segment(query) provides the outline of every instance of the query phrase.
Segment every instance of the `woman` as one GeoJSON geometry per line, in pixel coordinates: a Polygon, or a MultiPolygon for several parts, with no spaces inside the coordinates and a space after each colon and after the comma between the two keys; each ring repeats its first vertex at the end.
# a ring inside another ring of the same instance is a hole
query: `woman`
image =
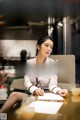
{"type": "MultiPolygon", "coordinates": [[[[43,76],[43,74],[41,79],[41,75],[38,79],[37,73],[35,76],[33,74],[31,79],[31,76],[30,78],[28,77],[32,75],[27,76],[26,74],[25,79],[25,83],[24,81],[25,86],[30,93],[31,91],[32,95],[33,93],[37,95],[44,95],[44,90],[40,88],[39,84],[37,88],[37,86],[34,86],[38,83],[40,83],[44,89],[45,86],[46,88],[47,82],[49,85],[49,90],[54,93],[60,94],[62,96],[66,96],[67,92],[67,91],[66,89],[62,90],[60,89],[62,88],[57,87],[57,76],[58,75],[54,74],[45,79],[46,76],[43,76]],[[44,83],[44,88],[43,85],[43,81],[44,83]]],[[[29,66],[32,66],[31,69],[32,67],[36,68],[32,65],[36,65],[37,63],[37,67],[39,64],[41,69],[41,66],[43,69],[43,65],[46,66],[48,66],[50,69],[49,65],[52,65],[52,62],[54,65],[54,60],[48,57],[51,53],[53,48],[53,40],[52,38],[48,36],[44,36],[44,37],[39,39],[37,43],[37,50],[38,52],[36,58],[34,58],[28,61],[29,66]]],[[[35,70],[31,71],[33,73],[34,71],[35,70]]]]}
{"type": "MultiPolygon", "coordinates": [[[[64,97],[67,96],[68,92],[66,89],[62,89],[58,87],[57,86],[57,75],[55,74],[52,76],[48,76],[47,78],[44,76],[42,74],[41,78],[39,74],[39,76],[35,76],[38,74],[35,75],[35,72],[34,74],[32,73],[31,76],[27,74],[24,78],[25,78],[24,84],[29,92],[33,94],[40,95],[44,95],[44,87],[46,87],[48,85],[50,91],[54,93],[58,94],[64,97]],[[42,85],[42,88],[39,87],[42,85]]],[[[36,57],[37,58],[34,58],[30,60],[27,61],[27,63],[30,67],[31,65],[33,70],[34,65],[36,65],[40,66],[40,67],[45,65],[46,66],[50,64],[54,63],[54,60],[48,57],[51,53],[53,48],[54,43],[53,45],[53,40],[52,38],[48,36],[44,36],[44,37],[39,39],[37,43],[37,49],[38,53],[36,57]]],[[[15,92],[13,92],[9,97],[8,99],[1,109],[0,113],[1,112],[3,112],[12,107],[16,102],[20,101],[25,97],[27,97],[27,95],[23,93],[15,92]]],[[[32,72],[34,71],[30,71],[32,72]]]]}

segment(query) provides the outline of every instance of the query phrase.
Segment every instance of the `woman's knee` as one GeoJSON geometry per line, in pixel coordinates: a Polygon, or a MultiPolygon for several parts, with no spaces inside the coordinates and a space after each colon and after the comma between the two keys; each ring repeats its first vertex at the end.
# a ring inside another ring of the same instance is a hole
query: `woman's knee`
{"type": "Polygon", "coordinates": [[[18,96],[17,92],[12,92],[9,97],[17,97],[18,96]]]}
{"type": "Polygon", "coordinates": [[[28,96],[26,94],[18,92],[12,92],[10,95],[11,98],[15,98],[17,100],[22,100],[24,96],[28,96]]]}

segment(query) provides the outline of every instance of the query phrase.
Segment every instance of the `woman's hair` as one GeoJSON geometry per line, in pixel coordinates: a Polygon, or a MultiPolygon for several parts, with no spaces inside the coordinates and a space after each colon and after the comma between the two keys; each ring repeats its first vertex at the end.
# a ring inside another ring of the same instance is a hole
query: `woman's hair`
{"type": "MultiPolygon", "coordinates": [[[[37,42],[37,45],[41,45],[42,44],[48,39],[49,39],[53,42],[54,42],[53,38],[50,36],[43,36],[39,38],[37,42]]],[[[36,56],[38,53],[38,48],[36,51],[36,56]]]]}
{"type": "Polygon", "coordinates": [[[43,36],[39,38],[37,42],[37,45],[41,45],[43,43],[48,39],[50,39],[53,43],[53,38],[50,36],[43,36]]]}

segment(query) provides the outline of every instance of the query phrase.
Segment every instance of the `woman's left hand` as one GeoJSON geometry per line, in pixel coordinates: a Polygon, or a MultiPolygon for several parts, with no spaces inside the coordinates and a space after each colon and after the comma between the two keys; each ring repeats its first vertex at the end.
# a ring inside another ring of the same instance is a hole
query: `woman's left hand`
{"type": "Polygon", "coordinates": [[[57,92],[57,93],[63,97],[67,97],[68,93],[68,90],[66,89],[62,89],[57,92]]]}

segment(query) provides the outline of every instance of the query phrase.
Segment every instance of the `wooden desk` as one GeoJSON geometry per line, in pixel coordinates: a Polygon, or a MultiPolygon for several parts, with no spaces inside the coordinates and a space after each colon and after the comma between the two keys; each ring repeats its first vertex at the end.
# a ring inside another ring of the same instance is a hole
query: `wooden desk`
{"type": "MultiPolygon", "coordinates": [[[[77,97],[73,96],[72,95],[70,92],[68,98],[65,98],[64,103],[60,109],[57,114],[54,115],[50,114],[43,114],[35,113],[34,117],[30,120],[80,120],[80,96],[77,97]]],[[[8,120],[23,120],[19,118],[20,119],[17,118],[13,111],[11,112],[10,110],[10,113],[8,115],[8,120]]],[[[25,119],[28,120],[30,119],[25,119]]]]}

